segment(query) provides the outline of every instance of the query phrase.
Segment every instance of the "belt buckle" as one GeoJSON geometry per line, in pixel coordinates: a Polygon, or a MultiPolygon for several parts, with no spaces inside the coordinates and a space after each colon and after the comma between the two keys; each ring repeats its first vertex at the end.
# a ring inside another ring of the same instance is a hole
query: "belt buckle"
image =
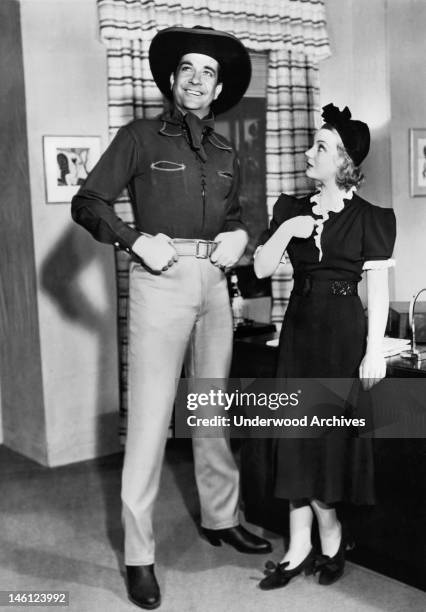
{"type": "Polygon", "coordinates": [[[197,240],[196,243],[196,255],[195,253],[196,258],[206,259],[208,256],[208,248],[209,242],[204,240],[197,240]],[[203,254],[200,254],[200,244],[205,245],[205,249],[203,254]]]}

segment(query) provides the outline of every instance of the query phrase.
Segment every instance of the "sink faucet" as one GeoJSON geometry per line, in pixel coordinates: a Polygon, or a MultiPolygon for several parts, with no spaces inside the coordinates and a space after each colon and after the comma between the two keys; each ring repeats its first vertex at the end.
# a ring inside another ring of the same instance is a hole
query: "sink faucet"
{"type": "Polygon", "coordinates": [[[405,352],[402,356],[406,358],[416,358],[418,363],[421,361],[421,353],[417,350],[416,341],[415,318],[415,306],[418,299],[421,294],[426,291],[426,288],[423,288],[411,299],[409,309],[409,324],[411,331],[411,347],[410,351],[405,352]]]}

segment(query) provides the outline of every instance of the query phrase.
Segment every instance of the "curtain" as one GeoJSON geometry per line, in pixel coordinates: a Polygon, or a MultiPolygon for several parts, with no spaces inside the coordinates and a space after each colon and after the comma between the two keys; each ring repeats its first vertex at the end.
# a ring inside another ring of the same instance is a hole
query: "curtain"
{"type": "MultiPolygon", "coordinates": [[[[268,213],[271,217],[274,204],[281,192],[293,195],[302,195],[310,191],[311,186],[305,174],[305,152],[310,146],[319,114],[319,84],[317,63],[307,56],[296,54],[288,49],[269,52],[267,95],[266,146],[266,185],[268,213]]],[[[292,287],[292,266],[288,263],[281,264],[272,278],[272,321],[280,326],[292,287]]]]}
{"type": "MultiPolygon", "coordinates": [[[[309,188],[305,175],[304,151],[308,148],[319,114],[318,62],[330,55],[326,26],[324,0],[97,0],[101,40],[107,45],[109,125],[111,138],[119,127],[135,118],[156,116],[163,109],[163,100],[151,76],[148,58],[149,45],[157,31],[165,27],[202,25],[229,32],[238,37],[249,50],[268,52],[266,140],[266,177],[267,207],[270,215],[274,203],[281,192],[300,195],[307,192],[309,188]]],[[[127,255],[117,250],[118,316],[119,327],[121,410],[124,418],[127,404],[127,345],[126,328],[128,285],[127,273],[128,263],[127,255]]],[[[272,287],[273,298],[272,317],[275,322],[281,322],[291,288],[291,267],[283,263],[273,278],[272,287]]],[[[126,222],[133,223],[131,207],[124,193],[116,205],[116,211],[126,222]]]]}

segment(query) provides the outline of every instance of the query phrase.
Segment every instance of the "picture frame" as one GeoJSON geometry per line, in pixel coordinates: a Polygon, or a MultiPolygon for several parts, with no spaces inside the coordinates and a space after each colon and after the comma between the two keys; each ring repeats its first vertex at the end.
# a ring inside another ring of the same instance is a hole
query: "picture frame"
{"type": "Polygon", "coordinates": [[[426,197],[426,128],[411,128],[409,132],[410,166],[410,197],[426,197]]]}
{"type": "Polygon", "coordinates": [[[69,203],[85,179],[100,157],[101,149],[101,136],[61,136],[45,135],[43,139],[43,152],[46,195],[46,204],[69,203]]]}

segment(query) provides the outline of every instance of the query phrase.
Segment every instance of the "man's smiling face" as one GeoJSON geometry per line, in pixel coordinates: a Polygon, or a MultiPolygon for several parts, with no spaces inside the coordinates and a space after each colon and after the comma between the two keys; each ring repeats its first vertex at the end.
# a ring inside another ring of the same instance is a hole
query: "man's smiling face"
{"type": "Polygon", "coordinates": [[[189,53],[184,55],[181,59],[174,75],[172,74],[170,79],[174,102],[179,109],[184,112],[190,111],[199,117],[202,118],[208,114],[212,103],[219,95],[222,90],[222,83],[218,83],[219,67],[218,62],[213,58],[204,54],[194,53],[189,53]]]}

